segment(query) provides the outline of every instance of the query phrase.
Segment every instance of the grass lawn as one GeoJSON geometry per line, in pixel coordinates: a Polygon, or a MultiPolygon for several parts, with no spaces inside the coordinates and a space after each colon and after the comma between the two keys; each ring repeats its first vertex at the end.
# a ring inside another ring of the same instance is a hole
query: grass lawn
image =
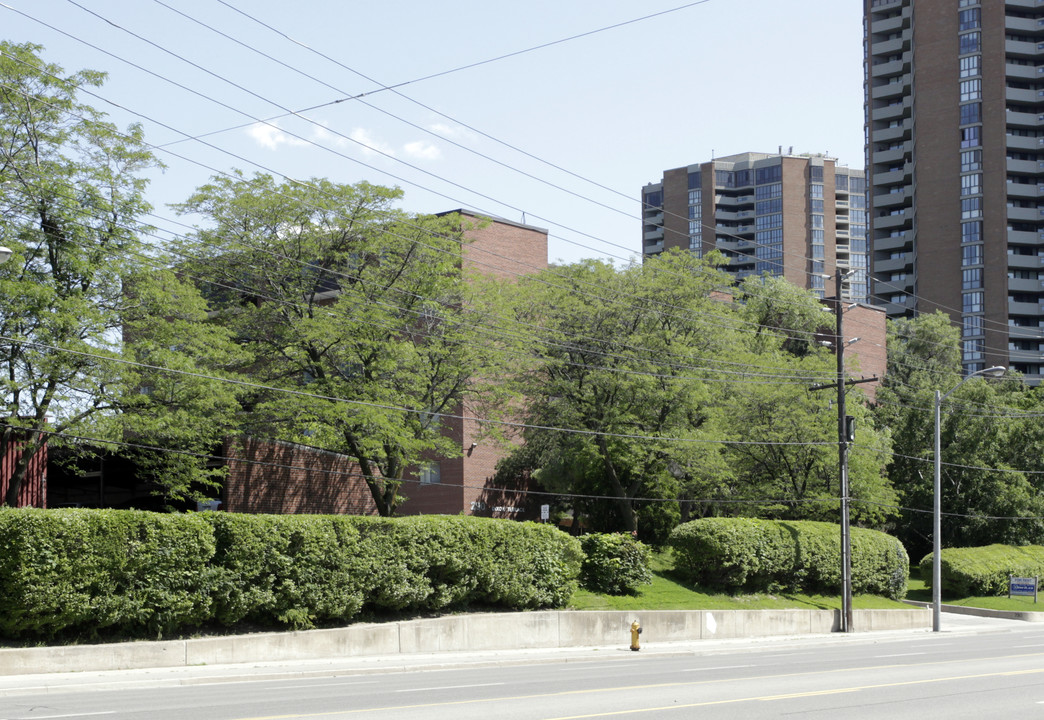
{"type": "MultiPolygon", "coordinates": [[[[1001,596],[952,598],[943,596],[942,600],[943,604],[996,610],[1034,612],[1044,612],[1044,596],[1035,604],[1032,597],[1017,597],[1009,598],[1005,595],[1001,596]]],[[[932,602],[932,591],[921,578],[911,578],[907,599],[921,601],[928,603],[932,602]]]]}
{"type": "MultiPolygon", "coordinates": [[[[638,596],[625,596],[619,597],[595,594],[585,590],[578,590],[571,599],[568,608],[579,610],[709,610],[748,609],[810,608],[817,609],[841,609],[841,596],[831,596],[792,594],[756,594],[736,596],[706,593],[686,585],[673,577],[673,564],[669,552],[653,554],[650,565],[653,573],[653,581],[651,585],[644,586],[638,596]]],[[[853,607],[879,609],[909,607],[904,604],[882,597],[861,595],[853,597],[853,607]]]]}

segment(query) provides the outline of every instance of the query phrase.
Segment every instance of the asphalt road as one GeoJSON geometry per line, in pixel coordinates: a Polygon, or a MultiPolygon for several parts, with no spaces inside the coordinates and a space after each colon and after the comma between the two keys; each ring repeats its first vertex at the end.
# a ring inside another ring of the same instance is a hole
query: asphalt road
{"type": "Polygon", "coordinates": [[[455,668],[428,658],[414,667],[391,671],[375,662],[340,668],[298,662],[269,667],[196,669],[179,677],[159,670],[74,676],[65,683],[44,685],[38,676],[25,677],[23,686],[0,686],[0,720],[83,718],[122,720],[293,720],[356,718],[436,720],[558,720],[586,718],[892,718],[1015,718],[1044,716],[1044,623],[1007,623],[972,632],[894,633],[879,637],[859,636],[647,648],[638,654],[619,648],[560,653],[498,655],[494,658],[460,658],[455,668]]]}

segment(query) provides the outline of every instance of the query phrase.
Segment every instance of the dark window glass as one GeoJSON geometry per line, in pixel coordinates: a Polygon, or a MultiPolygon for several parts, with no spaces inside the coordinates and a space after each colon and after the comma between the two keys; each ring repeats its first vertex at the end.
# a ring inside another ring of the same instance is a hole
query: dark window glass
{"type": "Polygon", "coordinates": [[[780,181],[782,176],[782,165],[774,165],[768,167],[755,169],[756,184],[760,185],[780,181]]]}
{"type": "Polygon", "coordinates": [[[735,187],[744,187],[752,185],[752,171],[748,169],[749,170],[743,170],[735,171],[734,176],[735,187]]]}
{"type": "Polygon", "coordinates": [[[645,193],[645,206],[648,208],[653,208],[662,207],[663,203],[663,195],[662,191],[656,191],[652,192],[645,193]]]}
{"type": "Polygon", "coordinates": [[[690,172],[688,175],[688,189],[698,189],[702,187],[701,173],[698,171],[696,172],[690,172]]]}
{"type": "Polygon", "coordinates": [[[966,125],[981,122],[981,103],[976,102],[960,106],[960,125],[966,125]]]}

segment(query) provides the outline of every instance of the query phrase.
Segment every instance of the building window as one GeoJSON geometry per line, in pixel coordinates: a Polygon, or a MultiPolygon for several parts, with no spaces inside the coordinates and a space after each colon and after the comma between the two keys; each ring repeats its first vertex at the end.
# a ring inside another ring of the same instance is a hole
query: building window
{"type": "Polygon", "coordinates": [[[823,183],[824,173],[823,166],[819,165],[809,165],[809,178],[811,182],[816,182],[823,183]]]}
{"type": "Polygon", "coordinates": [[[650,192],[646,192],[644,196],[644,204],[647,209],[656,208],[661,208],[663,204],[663,195],[662,191],[654,191],[650,192]]]}
{"type": "Polygon", "coordinates": [[[983,262],[983,246],[978,243],[973,245],[967,245],[962,248],[962,266],[968,266],[981,265],[983,262]]]}
{"type": "Polygon", "coordinates": [[[981,127],[977,126],[970,126],[972,127],[961,128],[960,132],[961,136],[960,147],[967,148],[981,146],[981,127]]]}
{"type": "Polygon", "coordinates": [[[961,201],[961,219],[966,219],[982,217],[982,197],[973,197],[971,198],[963,198],[961,201]]]}
{"type": "Polygon", "coordinates": [[[756,230],[763,230],[782,226],[782,214],[770,214],[772,215],[757,216],[755,219],[755,226],[756,230]]]}
{"type": "Polygon", "coordinates": [[[809,185],[809,191],[810,197],[817,198],[823,198],[824,186],[821,184],[814,184],[809,185]]]}
{"type": "Polygon", "coordinates": [[[755,213],[758,215],[762,215],[782,212],[782,198],[776,198],[768,200],[756,202],[755,213]]]}
{"type": "Polygon", "coordinates": [[[960,102],[966,102],[974,100],[979,100],[981,97],[981,79],[977,79],[965,80],[960,83],[960,102]]]}
{"type": "Polygon", "coordinates": [[[841,191],[847,191],[849,188],[849,176],[838,172],[835,176],[835,189],[841,191]]]}
{"type": "Polygon", "coordinates": [[[752,185],[752,171],[748,169],[744,170],[735,171],[734,176],[734,187],[746,187],[752,185]]]}
{"type": "Polygon", "coordinates": [[[715,170],[715,184],[720,187],[730,188],[734,187],[734,174],[732,171],[720,170],[715,170]]]}
{"type": "Polygon", "coordinates": [[[963,313],[980,313],[984,312],[984,293],[981,291],[966,293],[962,295],[962,309],[963,313]]]}
{"type": "Polygon", "coordinates": [[[762,200],[772,198],[781,197],[782,192],[781,183],[775,183],[764,185],[760,185],[755,188],[755,200],[762,200]]]}
{"type": "Polygon", "coordinates": [[[418,472],[418,477],[421,484],[435,484],[440,483],[440,464],[433,461],[431,462],[425,462],[420,464],[418,472]]]}
{"type": "Polygon", "coordinates": [[[983,272],[982,268],[973,268],[971,269],[964,269],[962,272],[962,289],[968,290],[973,289],[982,289],[982,276],[983,272]]]}
{"type": "Polygon", "coordinates": [[[755,176],[756,184],[759,185],[782,181],[782,166],[777,164],[767,167],[755,169],[755,176]]]}
{"type": "Polygon", "coordinates": [[[968,150],[961,152],[960,156],[961,162],[961,172],[965,172],[982,169],[982,150],[968,150]]]}
{"type": "Polygon", "coordinates": [[[959,124],[964,125],[972,124],[981,122],[981,103],[977,102],[960,106],[960,113],[959,124]]]}
{"type": "Polygon", "coordinates": [[[960,77],[963,78],[977,76],[981,74],[981,55],[975,55],[966,57],[960,59],[960,77]]]}
{"type": "Polygon", "coordinates": [[[964,337],[971,337],[983,335],[983,317],[976,315],[964,315],[963,322],[962,333],[964,337]]]}
{"type": "Polygon", "coordinates": [[[688,172],[688,178],[687,189],[692,190],[702,188],[702,179],[701,172],[696,171],[694,172],[688,172]]]}
{"type": "Polygon", "coordinates": [[[974,173],[976,174],[965,175],[961,177],[961,195],[974,195],[982,193],[981,185],[982,173],[974,173]]]}
{"type": "Polygon", "coordinates": [[[963,55],[980,52],[981,48],[981,33],[977,31],[959,35],[959,54],[963,55]]]}
{"type": "Polygon", "coordinates": [[[980,8],[973,8],[959,11],[958,17],[959,23],[959,31],[963,31],[970,30],[981,27],[981,12],[980,8]]]}
{"type": "Polygon", "coordinates": [[[962,349],[963,361],[968,362],[984,360],[984,340],[979,339],[973,340],[966,340],[962,342],[962,349]]]}

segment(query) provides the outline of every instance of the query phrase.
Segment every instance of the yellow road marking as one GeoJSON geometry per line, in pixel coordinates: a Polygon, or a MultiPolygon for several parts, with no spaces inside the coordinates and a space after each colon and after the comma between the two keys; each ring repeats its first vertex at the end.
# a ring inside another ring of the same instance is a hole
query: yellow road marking
{"type": "MultiPolygon", "coordinates": [[[[300,713],[242,718],[237,720],[297,720],[358,714],[499,702],[508,702],[547,698],[638,690],[704,685],[726,682],[720,679],[597,688],[525,695],[461,700],[310,713],[300,713]]],[[[683,709],[752,701],[769,701],[830,694],[837,694],[889,687],[895,687],[970,679],[1044,673],[1044,668],[909,681],[780,695],[748,697],[688,704],[678,704],[655,708],[646,708],[552,718],[547,720],[574,720],[677,709],[683,709]]],[[[912,664],[894,664],[835,669],[826,671],[785,673],[745,678],[733,678],[745,682],[811,675],[825,675],[842,673],[955,664],[968,661],[955,659],[912,664]]],[[[995,660],[1044,656],[1044,653],[1028,653],[988,658],[995,660]]]]}

